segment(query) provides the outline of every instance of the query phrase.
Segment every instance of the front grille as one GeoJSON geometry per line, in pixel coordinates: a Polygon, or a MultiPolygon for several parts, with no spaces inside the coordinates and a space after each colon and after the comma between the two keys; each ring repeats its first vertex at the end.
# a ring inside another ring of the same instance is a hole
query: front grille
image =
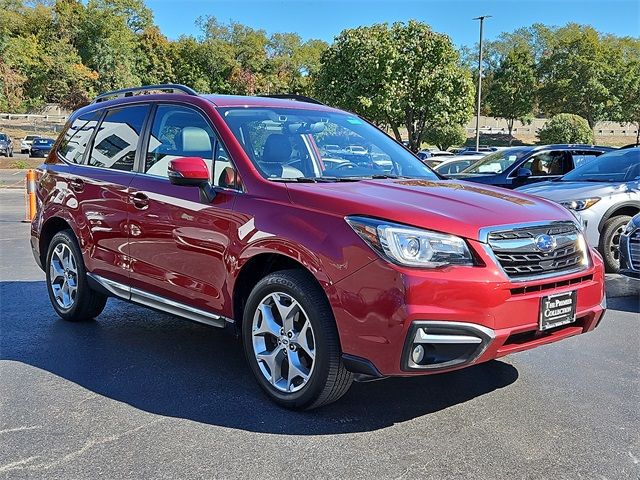
{"type": "Polygon", "coordinates": [[[575,225],[569,222],[560,222],[546,225],[525,226],[507,230],[497,230],[488,234],[488,242],[498,262],[506,274],[513,279],[520,279],[541,276],[547,276],[581,270],[585,265],[585,251],[580,233],[575,225]],[[553,240],[555,247],[546,252],[540,250],[536,242],[542,236],[548,236],[553,240]]]}
{"type": "Polygon", "coordinates": [[[630,261],[632,268],[636,270],[640,270],[640,229],[637,229],[629,235],[629,249],[630,261]]]}

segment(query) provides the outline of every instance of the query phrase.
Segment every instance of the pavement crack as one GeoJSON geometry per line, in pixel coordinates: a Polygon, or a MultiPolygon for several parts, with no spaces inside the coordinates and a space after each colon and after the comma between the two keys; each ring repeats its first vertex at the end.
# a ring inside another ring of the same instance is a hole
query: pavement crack
{"type": "Polygon", "coordinates": [[[24,459],[12,462],[8,464],[1,466],[0,467],[0,473],[12,470],[21,469],[22,469],[24,465],[35,460],[40,457],[34,456],[24,459]]]}
{"type": "Polygon", "coordinates": [[[119,433],[96,439],[92,439],[86,442],[82,447],[67,454],[52,462],[44,462],[36,464],[25,465],[38,457],[30,457],[27,459],[10,463],[0,468],[0,472],[4,472],[14,470],[30,470],[34,471],[47,470],[54,468],[72,460],[94,447],[97,446],[116,442],[125,437],[157,423],[165,420],[161,418],[138,426],[119,433]]]}
{"type": "Polygon", "coordinates": [[[10,428],[2,430],[0,430],[0,434],[15,432],[31,430],[43,428],[42,427],[41,425],[37,425],[35,426],[27,426],[10,428]]]}

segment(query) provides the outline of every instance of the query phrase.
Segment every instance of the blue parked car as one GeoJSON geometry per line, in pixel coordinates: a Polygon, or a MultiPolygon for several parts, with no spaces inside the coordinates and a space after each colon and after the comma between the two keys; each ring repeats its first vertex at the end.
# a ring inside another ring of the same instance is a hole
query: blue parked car
{"type": "Polygon", "coordinates": [[[577,167],[592,161],[600,155],[613,149],[609,147],[585,145],[577,145],[560,144],[556,145],[534,146],[522,146],[509,148],[493,152],[460,173],[450,175],[448,177],[513,189],[527,184],[559,178],[577,167]]]}
{"type": "Polygon", "coordinates": [[[30,149],[30,157],[46,157],[51,150],[55,142],[53,139],[45,138],[35,138],[32,143],[30,149]]]}

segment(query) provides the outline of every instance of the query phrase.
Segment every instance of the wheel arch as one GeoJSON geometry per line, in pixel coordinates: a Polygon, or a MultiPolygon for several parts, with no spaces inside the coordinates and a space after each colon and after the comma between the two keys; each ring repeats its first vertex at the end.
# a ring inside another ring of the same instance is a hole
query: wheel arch
{"type": "Polygon", "coordinates": [[[604,225],[608,220],[615,216],[622,215],[627,215],[632,217],[640,212],[640,202],[631,200],[632,201],[627,201],[616,204],[609,208],[602,217],[598,225],[598,231],[602,232],[604,225]]]}
{"type": "Polygon", "coordinates": [[[77,239],[77,235],[72,227],[70,222],[62,217],[58,216],[52,216],[44,222],[39,235],[39,254],[42,265],[46,265],[46,259],[49,245],[53,237],[59,232],[65,230],[72,230],[77,239]]]}
{"type": "Polygon", "coordinates": [[[245,305],[249,295],[257,283],[268,274],[278,271],[293,269],[305,271],[309,276],[322,290],[325,294],[330,305],[332,305],[326,288],[332,283],[326,278],[306,266],[297,259],[277,251],[270,251],[256,254],[247,259],[240,267],[235,277],[232,294],[232,312],[235,323],[236,331],[239,335],[243,317],[245,305]]]}

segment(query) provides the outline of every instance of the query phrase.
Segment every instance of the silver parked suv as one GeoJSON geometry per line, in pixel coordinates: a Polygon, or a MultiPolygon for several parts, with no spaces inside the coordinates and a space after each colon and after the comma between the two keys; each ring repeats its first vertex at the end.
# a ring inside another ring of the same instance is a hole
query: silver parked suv
{"type": "Polygon", "coordinates": [[[597,247],[604,258],[608,272],[618,272],[620,268],[620,238],[626,226],[633,216],[640,213],[640,147],[617,150],[607,153],[554,181],[539,183],[522,187],[516,190],[556,201],[574,212],[584,225],[587,240],[590,245],[597,247]]]}

